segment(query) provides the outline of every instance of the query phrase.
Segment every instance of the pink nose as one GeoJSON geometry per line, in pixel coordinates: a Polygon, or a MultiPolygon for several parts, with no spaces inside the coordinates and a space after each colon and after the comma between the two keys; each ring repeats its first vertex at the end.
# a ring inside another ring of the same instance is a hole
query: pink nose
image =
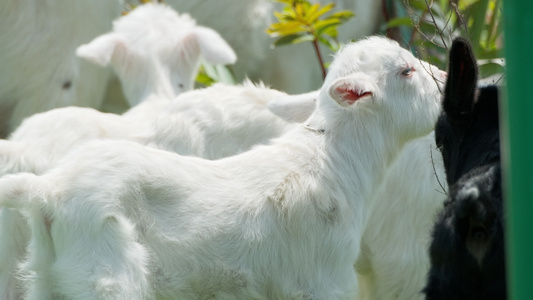
{"type": "Polygon", "coordinates": [[[440,74],[441,78],[446,79],[447,77],[447,72],[443,71],[441,71],[440,74]]]}

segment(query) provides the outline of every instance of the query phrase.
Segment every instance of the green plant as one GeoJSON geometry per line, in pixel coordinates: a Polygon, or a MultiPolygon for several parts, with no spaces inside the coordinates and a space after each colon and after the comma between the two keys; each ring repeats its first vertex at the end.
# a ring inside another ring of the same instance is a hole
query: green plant
{"type": "Polygon", "coordinates": [[[227,84],[234,85],[236,84],[236,80],[234,75],[231,70],[228,66],[220,65],[213,65],[203,62],[202,63],[195,81],[197,86],[201,86],[206,87],[210,86],[215,83],[220,82],[227,84]]]}
{"type": "Polygon", "coordinates": [[[320,50],[319,43],[323,44],[333,51],[338,50],[339,46],[337,39],[337,27],[353,17],[354,13],[350,11],[340,11],[329,14],[334,7],[333,3],[328,4],[323,6],[319,4],[312,4],[306,0],[275,0],[276,2],[283,3],[285,6],[281,12],[274,12],[277,22],[272,24],[266,31],[271,37],[276,38],[274,45],[276,47],[304,42],[311,42],[313,46],[322,70],[324,78],[326,74],[326,67],[320,50]]]}
{"type": "Polygon", "coordinates": [[[485,77],[499,73],[503,73],[502,56],[501,0],[397,0],[392,4],[396,17],[389,19],[385,26],[385,30],[397,29],[395,38],[401,42],[405,41],[420,58],[436,65],[442,69],[446,68],[446,59],[448,47],[455,36],[461,36],[468,37],[472,44],[480,65],[481,76],[485,77]]]}

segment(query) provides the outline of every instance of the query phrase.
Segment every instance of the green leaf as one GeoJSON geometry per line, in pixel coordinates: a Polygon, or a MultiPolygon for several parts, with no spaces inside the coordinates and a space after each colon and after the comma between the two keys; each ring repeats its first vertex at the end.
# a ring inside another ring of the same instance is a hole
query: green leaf
{"type": "Polygon", "coordinates": [[[343,10],[343,11],[336,12],[330,15],[329,18],[335,18],[339,19],[344,22],[355,16],[356,15],[352,12],[347,10],[343,10]]]}
{"type": "Polygon", "coordinates": [[[334,39],[330,39],[323,37],[319,37],[319,42],[326,46],[333,52],[334,52],[338,51],[340,47],[340,43],[336,40],[334,39]]]}
{"type": "Polygon", "coordinates": [[[412,18],[406,17],[402,18],[396,18],[392,19],[386,24],[386,28],[393,28],[401,26],[406,26],[411,28],[413,27],[413,23],[411,19],[412,18]]]}
{"type": "Polygon", "coordinates": [[[277,23],[271,24],[271,25],[267,30],[266,32],[273,37],[290,35],[295,34],[302,33],[307,31],[303,24],[297,21],[287,21],[289,22],[277,23]]]}
{"type": "Polygon", "coordinates": [[[319,35],[327,29],[331,27],[337,26],[343,23],[338,19],[326,19],[328,20],[324,20],[316,22],[314,26],[315,29],[319,35]]]}
{"type": "Polygon", "coordinates": [[[292,44],[294,44],[294,40],[296,40],[302,37],[304,35],[302,34],[290,34],[292,35],[287,35],[282,37],[278,39],[274,42],[274,46],[277,47],[292,44]]]}
{"type": "Polygon", "coordinates": [[[316,21],[320,16],[318,13],[320,6],[320,4],[314,4],[306,11],[305,20],[307,24],[310,24],[316,21]]]}
{"type": "Polygon", "coordinates": [[[476,53],[479,49],[479,41],[480,41],[483,29],[485,26],[485,17],[487,12],[488,4],[488,0],[481,0],[472,5],[473,13],[470,18],[473,22],[469,29],[469,36],[471,41],[475,41],[472,44],[476,53]]]}
{"type": "Polygon", "coordinates": [[[296,16],[292,10],[291,11],[287,11],[285,10],[281,12],[274,12],[274,16],[281,22],[288,21],[294,21],[296,17],[296,16]]]}
{"type": "Polygon", "coordinates": [[[463,11],[470,7],[475,3],[479,1],[480,0],[462,0],[457,2],[459,2],[459,9],[463,11]]]}
{"type": "MultiPolygon", "coordinates": [[[[422,1],[418,0],[419,1],[407,1],[408,5],[413,9],[420,11],[423,11],[427,9],[427,7],[425,1],[421,0],[422,1]]],[[[404,3],[400,4],[403,5],[403,4],[404,3]]]]}
{"type": "Polygon", "coordinates": [[[303,42],[311,42],[315,40],[315,37],[311,34],[305,34],[297,38],[293,39],[291,43],[294,44],[300,43],[303,42]]]}
{"type": "Polygon", "coordinates": [[[499,59],[503,57],[502,49],[498,49],[484,50],[483,49],[477,53],[476,54],[477,59],[481,60],[486,59],[499,59]]]}
{"type": "Polygon", "coordinates": [[[480,75],[481,78],[484,78],[489,77],[496,74],[500,74],[505,72],[505,68],[501,65],[497,63],[491,62],[487,62],[489,63],[481,64],[479,65],[480,75]]]}
{"type": "Polygon", "coordinates": [[[214,82],[220,82],[233,85],[237,83],[235,77],[228,66],[217,64],[213,65],[202,61],[202,67],[205,74],[208,77],[214,82]]]}
{"type": "Polygon", "coordinates": [[[317,4],[315,5],[317,10],[309,14],[305,19],[308,23],[309,24],[316,22],[319,18],[331,10],[334,6],[333,2],[319,9],[317,8],[321,7],[317,4]]]}
{"type": "Polygon", "coordinates": [[[208,74],[202,73],[198,73],[195,82],[203,86],[208,87],[217,82],[212,78],[207,75],[208,74]]]}
{"type": "Polygon", "coordinates": [[[319,31],[317,33],[318,36],[329,36],[332,38],[336,39],[338,35],[337,26],[332,25],[323,28],[319,31]]]}

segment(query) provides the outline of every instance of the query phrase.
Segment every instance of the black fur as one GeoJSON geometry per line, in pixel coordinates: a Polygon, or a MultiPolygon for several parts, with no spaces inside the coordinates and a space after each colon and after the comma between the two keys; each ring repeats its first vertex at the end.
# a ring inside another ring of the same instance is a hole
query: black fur
{"type": "Polygon", "coordinates": [[[501,181],[498,109],[498,88],[494,86],[478,87],[477,66],[470,44],[465,39],[457,38],[453,43],[450,53],[448,76],[443,103],[443,111],[436,124],[435,135],[437,145],[442,154],[449,189],[449,197],[445,203],[443,211],[438,215],[433,231],[433,238],[429,249],[431,264],[427,284],[423,291],[427,300],[493,300],[506,300],[504,229],[501,181]]]}

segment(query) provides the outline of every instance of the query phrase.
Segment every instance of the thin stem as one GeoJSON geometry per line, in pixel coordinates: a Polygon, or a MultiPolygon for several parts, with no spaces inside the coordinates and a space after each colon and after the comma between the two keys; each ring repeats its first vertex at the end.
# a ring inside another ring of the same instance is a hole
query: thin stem
{"type": "Polygon", "coordinates": [[[436,191],[448,196],[448,194],[446,191],[446,190],[440,180],[436,170],[434,161],[432,153],[431,144],[430,147],[430,154],[433,170],[435,176],[440,187],[442,191],[436,190],[436,191]]]}
{"type": "Polygon", "coordinates": [[[442,34],[442,32],[438,26],[434,16],[431,9],[431,6],[433,3],[430,5],[427,0],[425,0],[426,5],[428,9],[430,15],[432,19],[436,29],[440,36],[441,40],[442,41],[445,48],[445,49],[449,49],[448,48],[446,44],[446,43],[442,34]]]}
{"type": "Polygon", "coordinates": [[[468,25],[463,18],[463,16],[460,11],[457,4],[456,3],[452,3],[451,5],[457,17],[458,26],[456,26],[460,28],[462,26],[464,29],[465,36],[469,36],[468,31],[468,25]]]}
{"type": "Polygon", "coordinates": [[[319,46],[318,42],[318,38],[314,35],[315,37],[312,43],[313,43],[314,49],[315,49],[315,53],[319,62],[322,71],[323,79],[327,78],[326,77],[327,72],[324,63],[319,46]]]}

